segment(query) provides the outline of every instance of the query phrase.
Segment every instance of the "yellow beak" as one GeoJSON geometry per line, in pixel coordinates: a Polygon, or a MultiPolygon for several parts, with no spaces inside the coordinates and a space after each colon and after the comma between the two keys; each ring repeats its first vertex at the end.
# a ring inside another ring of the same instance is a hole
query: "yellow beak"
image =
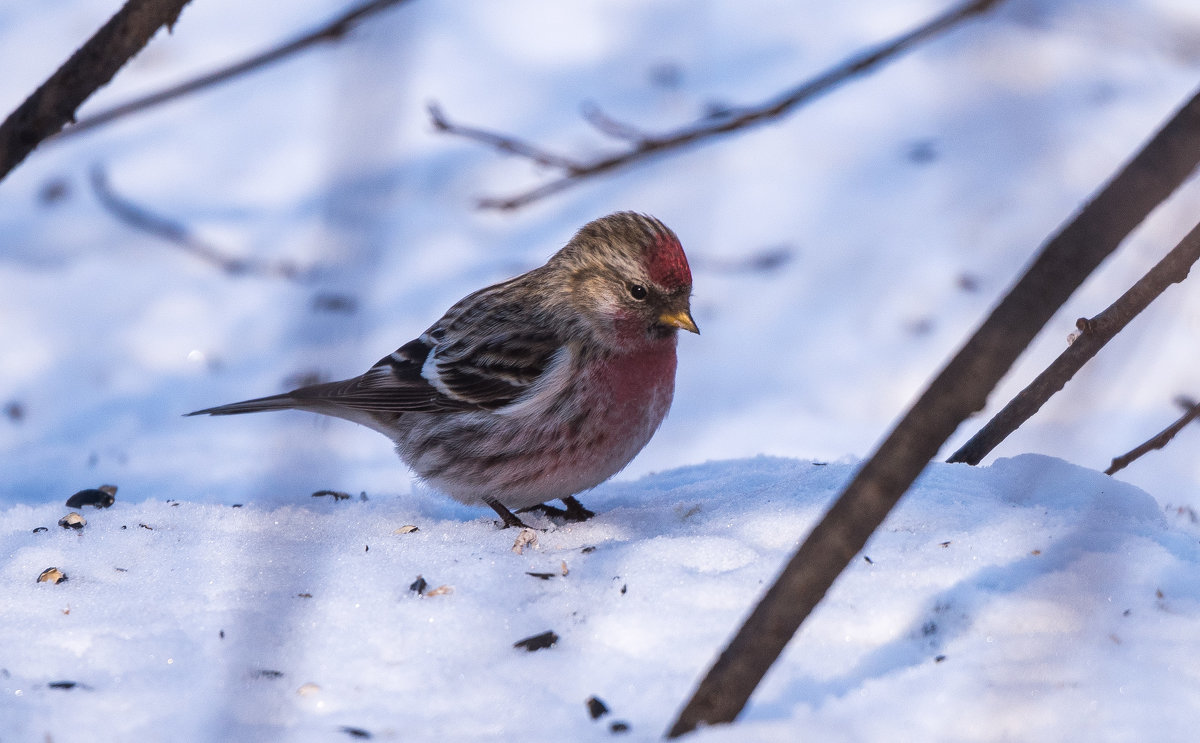
{"type": "Polygon", "coordinates": [[[687,309],[684,309],[673,312],[665,312],[659,317],[659,321],[664,324],[699,334],[699,330],[687,309]]]}

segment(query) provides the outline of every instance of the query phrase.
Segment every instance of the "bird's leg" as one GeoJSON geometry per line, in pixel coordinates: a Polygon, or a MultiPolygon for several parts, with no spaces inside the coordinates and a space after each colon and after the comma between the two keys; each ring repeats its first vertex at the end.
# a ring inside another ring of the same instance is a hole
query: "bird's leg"
{"type": "Polygon", "coordinates": [[[564,518],[569,521],[576,522],[583,522],[595,516],[595,513],[583,506],[583,504],[573,496],[568,496],[561,499],[566,507],[564,514],[564,518]]]}
{"type": "Polygon", "coordinates": [[[514,527],[523,528],[528,528],[524,522],[498,501],[489,497],[484,497],[484,502],[492,508],[500,517],[505,525],[502,528],[514,527]]]}

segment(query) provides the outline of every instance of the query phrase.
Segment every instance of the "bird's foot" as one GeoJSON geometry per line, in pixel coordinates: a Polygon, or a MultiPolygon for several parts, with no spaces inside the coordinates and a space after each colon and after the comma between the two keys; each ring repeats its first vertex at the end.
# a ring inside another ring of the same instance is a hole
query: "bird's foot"
{"type": "Polygon", "coordinates": [[[585,507],[574,496],[568,496],[561,499],[566,507],[560,508],[543,503],[520,509],[518,513],[532,512],[536,511],[551,518],[561,519],[568,522],[582,522],[594,517],[595,513],[585,507]]]}

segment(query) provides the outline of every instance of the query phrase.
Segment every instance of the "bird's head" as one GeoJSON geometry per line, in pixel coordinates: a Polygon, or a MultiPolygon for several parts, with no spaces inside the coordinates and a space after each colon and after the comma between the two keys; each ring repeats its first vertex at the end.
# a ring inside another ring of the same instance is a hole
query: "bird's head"
{"type": "Polygon", "coordinates": [[[581,229],[555,258],[568,273],[572,303],[605,344],[614,348],[625,348],[674,337],[678,329],[699,333],[690,311],[692,279],[687,259],[676,235],[656,218],[630,212],[619,212],[590,222],[581,229]]]}

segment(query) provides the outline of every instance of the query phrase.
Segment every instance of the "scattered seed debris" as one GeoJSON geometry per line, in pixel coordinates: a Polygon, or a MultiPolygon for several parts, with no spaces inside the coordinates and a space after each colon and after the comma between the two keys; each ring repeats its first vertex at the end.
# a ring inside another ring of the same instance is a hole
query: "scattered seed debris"
{"type": "Polygon", "coordinates": [[[68,576],[56,567],[49,567],[41,572],[37,579],[37,583],[50,582],[54,584],[58,584],[68,580],[68,576]]]}
{"type": "Polygon", "coordinates": [[[442,585],[424,594],[427,597],[433,597],[452,594],[454,589],[448,585],[442,585]]]}
{"type": "Polygon", "coordinates": [[[301,598],[308,599],[312,598],[314,596],[310,593],[305,592],[303,593],[299,593],[298,592],[297,597],[301,598]]]}
{"type": "Polygon", "coordinates": [[[365,739],[370,739],[374,736],[367,730],[350,726],[342,726],[340,731],[354,738],[365,739]]]}
{"type": "Polygon", "coordinates": [[[522,648],[530,652],[552,647],[559,641],[559,636],[551,630],[546,630],[548,631],[522,639],[513,644],[513,648],[522,648]]]}
{"type": "Polygon", "coordinates": [[[48,531],[48,527],[42,526],[38,526],[40,527],[35,527],[32,531],[34,534],[48,531]]]}
{"type": "Polygon", "coordinates": [[[939,655],[934,658],[935,663],[941,663],[946,660],[946,656],[944,655],[939,655]]]}
{"type": "Polygon", "coordinates": [[[313,493],[311,497],[320,497],[331,496],[334,501],[339,501],[348,500],[352,497],[347,493],[341,491],[327,490],[320,490],[313,493]]]}
{"type": "Polygon", "coordinates": [[[944,548],[948,548],[952,542],[950,541],[945,541],[940,543],[940,546],[944,548]]]}
{"type": "Polygon", "coordinates": [[[590,716],[593,720],[598,719],[609,712],[607,705],[602,700],[595,696],[590,696],[585,702],[590,716]]]}
{"type": "Polygon", "coordinates": [[[555,573],[547,572],[531,572],[527,571],[525,574],[529,576],[537,578],[543,580],[548,580],[557,576],[555,573]]]}
{"type": "Polygon", "coordinates": [[[614,734],[622,734],[630,732],[631,728],[630,723],[623,721],[613,721],[610,725],[610,732],[614,734]]]}
{"type": "Polygon", "coordinates": [[[270,679],[276,679],[281,678],[285,675],[282,671],[267,669],[261,669],[254,671],[252,675],[257,678],[270,679]]]}
{"type": "Polygon", "coordinates": [[[153,530],[153,527],[150,526],[144,523],[140,523],[137,525],[141,528],[148,530],[153,530]]]}
{"type": "Polygon", "coordinates": [[[586,554],[594,552],[596,550],[596,546],[592,545],[582,547],[581,552],[582,554],[586,554]]]}
{"type": "Polygon", "coordinates": [[[81,490],[72,495],[66,502],[66,506],[70,508],[81,508],[85,506],[93,506],[97,508],[107,508],[114,505],[117,486],[109,485],[104,485],[99,488],[81,490]]]}
{"type": "Polygon", "coordinates": [[[569,574],[569,570],[567,564],[564,559],[561,563],[561,573],[565,578],[569,574]]]}
{"type": "Polygon", "coordinates": [[[58,521],[58,525],[65,529],[71,529],[80,530],[86,525],[86,521],[81,515],[76,512],[71,512],[58,521]]]}
{"type": "Polygon", "coordinates": [[[409,590],[419,595],[423,595],[428,585],[427,581],[420,575],[418,575],[415,581],[409,586],[409,590]]]}
{"type": "Polygon", "coordinates": [[[415,532],[419,531],[419,527],[415,525],[410,524],[399,527],[392,534],[406,534],[415,532]]]}
{"type": "Polygon", "coordinates": [[[523,528],[518,535],[512,547],[512,551],[518,554],[523,554],[524,548],[529,546],[535,549],[538,548],[538,540],[537,533],[529,528],[523,528]]]}
{"type": "Polygon", "coordinates": [[[299,696],[306,697],[313,696],[319,693],[322,689],[316,683],[309,682],[302,685],[297,689],[297,693],[299,696]]]}
{"type": "Polygon", "coordinates": [[[625,595],[627,592],[627,584],[623,584],[620,590],[620,594],[625,595]]]}
{"type": "Polygon", "coordinates": [[[868,556],[864,554],[863,559],[869,564],[874,564],[873,560],[868,556]]]}

